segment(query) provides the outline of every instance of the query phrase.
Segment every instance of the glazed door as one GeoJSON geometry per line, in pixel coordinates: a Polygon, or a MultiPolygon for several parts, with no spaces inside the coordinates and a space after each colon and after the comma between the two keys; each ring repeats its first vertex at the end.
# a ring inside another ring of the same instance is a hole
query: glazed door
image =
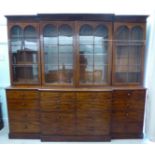
{"type": "Polygon", "coordinates": [[[145,28],[144,24],[138,24],[124,23],[126,24],[119,23],[115,23],[114,38],[115,39],[113,43],[114,43],[113,58],[113,84],[116,85],[138,85],[142,83],[143,79],[143,61],[144,53],[145,39],[144,41],[145,35],[145,28]]]}
{"type": "Polygon", "coordinates": [[[77,75],[78,79],[77,85],[80,86],[85,86],[92,85],[90,86],[105,85],[110,85],[111,81],[110,78],[111,66],[110,61],[111,57],[112,45],[112,25],[111,23],[97,22],[78,22],[77,25],[77,41],[78,39],[77,46],[77,52],[78,58],[77,56],[78,72],[77,70],[78,76],[77,75]]]}
{"type": "Polygon", "coordinates": [[[42,58],[43,64],[42,66],[43,74],[42,78],[45,85],[59,86],[73,86],[74,80],[74,53],[75,49],[74,44],[74,22],[70,22],[66,21],[68,22],[56,22],[42,23],[41,27],[42,31],[42,58]]]}
{"type": "Polygon", "coordinates": [[[10,28],[9,34],[10,36],[10,59],[11,63],[10,63],[12,70],[12,83],[16,85],[23,84],[39,84],[40,82],[40,62],[38,38],[39,37],[38,32],[38,28],[37,24],[31,23],[32,24],[25,23],[27,24],[11,25],[10,28]]]}

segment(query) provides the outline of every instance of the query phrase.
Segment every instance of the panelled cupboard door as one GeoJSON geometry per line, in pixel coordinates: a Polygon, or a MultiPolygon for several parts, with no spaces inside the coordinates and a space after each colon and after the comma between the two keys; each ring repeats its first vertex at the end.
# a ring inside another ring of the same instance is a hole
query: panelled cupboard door
{"type": "Polygon", "coordinates": [[[42,49],[42,62],[43,60],[42,66],[43,76],[42,74],[43,82],[46,85],[53,85],[57,86],[66,85],[70,86],[73,85],[74,81],[74,76],[75,63],[74,59],[75,53],[75,48],[74,33],[75,29],[74,22],[68,21],[64,21],[62,22],[58,21],[54,21],[52,22],[43,22],[41,23],[42,49]]]}
{"type": "Polygon", "coordinates": [[[78,83],[79,86],[94,85],[109,85],[110,83],[110,77],[111,67],[110,63],[112,47],[111,45],[112,37],[112,23],[98,22],[94,22],[80,21],[82,22],[77,22],[77,31],[76,29],[78,43],[77,44],[77,51],[78,55],[77,59],[78,69],[77,73],[78,83]]]}
{"type": "Polygon", "coordinates": [[[29,85],[40,84],[40,63],[39,34],[39,27],[38,23],[10,23],[9,26],[9,36],[10,40],[9,44],[10,62],[10,67],[12,71],[11,73],[12,79],[12,84],[17,85],[21,85],[25,84],[29,85]]]}
{"type": "Polygon", "coordinates": [[[143,68],[144,60],[145,36],[145,24],[139,23],[115,23],[114,25],[113,54],[113,85],[139,85],[142,83],[143,79],[143,68]]]}

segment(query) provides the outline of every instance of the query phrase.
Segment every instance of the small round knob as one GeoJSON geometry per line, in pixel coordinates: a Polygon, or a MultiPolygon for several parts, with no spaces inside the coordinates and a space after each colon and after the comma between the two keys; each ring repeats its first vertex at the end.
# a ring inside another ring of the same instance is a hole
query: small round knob
{"type": "Polygon", "coordinates": [[[128,96],[132,95],[130,94],[132,93],[128,93],[128,96]]]}

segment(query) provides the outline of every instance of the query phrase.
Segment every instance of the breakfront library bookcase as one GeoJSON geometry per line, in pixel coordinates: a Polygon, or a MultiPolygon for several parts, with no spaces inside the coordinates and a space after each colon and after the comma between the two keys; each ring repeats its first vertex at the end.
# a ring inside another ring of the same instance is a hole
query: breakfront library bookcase
{"type": "Polygon", "coordinates": [[[146,90],[143,86],[145,47],[145,34],[146,20],[147,16],[131,16],[108,14],[39,14],[32,16],[7,16],[8,24],[9,51],[10,61],[11,86],[6,89],[9,118],[9,138],[37,138],[43,141],[106,141],[118,138],[143,138],[143,122],[146,90]]]}

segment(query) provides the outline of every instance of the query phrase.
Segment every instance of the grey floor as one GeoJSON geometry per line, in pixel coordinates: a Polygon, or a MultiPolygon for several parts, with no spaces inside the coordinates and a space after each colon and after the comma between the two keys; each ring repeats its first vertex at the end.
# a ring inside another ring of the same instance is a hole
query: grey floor
{"type": "MultiPolygon", "coordinates": [[[[42,142],[39,140],[27,139],[29,140],[25,139],[8,139],[8,134],[9,130],[8,129],[8,125],[4,125],[6,126],[1,130],[0,131],[0,144],[42,144],[49,143],[47,144],[58,143],[56,144],[60,143],[63,144],[61,143],[66,143],[64,144],[69,143],[67,144],[72,143],[82,143],[80,142],[42,142]]],[[[145,144],[154,143],[152,142],[147,139],[129,139],[131,140],[126,139],[124,140],[113,140],[110,142],[98,142],[96,143],[111,144],[145,144]]],[[[92,143],[91,141],[90,143],[92,143]]]]}

